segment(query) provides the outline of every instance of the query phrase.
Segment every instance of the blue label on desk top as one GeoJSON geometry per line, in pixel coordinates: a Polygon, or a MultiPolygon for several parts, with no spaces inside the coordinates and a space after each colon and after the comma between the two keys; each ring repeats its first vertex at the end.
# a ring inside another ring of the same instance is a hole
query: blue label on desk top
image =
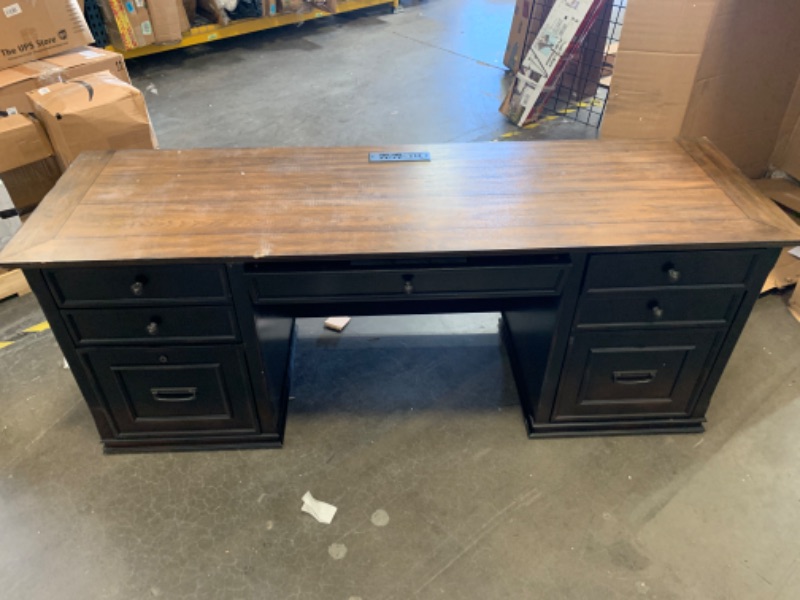
{"type": "Polygon", "coordinates": [[[369,162],[427,162],[431,161],[431,156],[429,152],[389,152],[387,153],[373,152],[369,154],[369,162]]]}

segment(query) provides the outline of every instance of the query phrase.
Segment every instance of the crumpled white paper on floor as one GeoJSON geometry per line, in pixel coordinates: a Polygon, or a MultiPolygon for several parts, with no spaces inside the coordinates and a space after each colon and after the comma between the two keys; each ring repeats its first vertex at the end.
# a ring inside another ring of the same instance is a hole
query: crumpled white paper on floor
{"type": "Polygon", "coordinates": [[[307,491],[302,498],[303,502],[301,510],[313,516],[318,522],[327,524],[331,523],[337,511],[337,507],[327,503],[315,499],[309,491],[307,491]]]}

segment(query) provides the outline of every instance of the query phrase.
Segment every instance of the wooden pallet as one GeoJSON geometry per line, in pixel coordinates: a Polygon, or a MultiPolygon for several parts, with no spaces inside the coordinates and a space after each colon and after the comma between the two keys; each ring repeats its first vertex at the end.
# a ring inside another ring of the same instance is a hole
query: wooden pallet
{"type": "Polygon", "coordinates": [[[0,268],[0,301],[15,295],[22,296],[31,292],[31,290],[21,270],[17,269],[12,270],[8,270],[0,268]]]}

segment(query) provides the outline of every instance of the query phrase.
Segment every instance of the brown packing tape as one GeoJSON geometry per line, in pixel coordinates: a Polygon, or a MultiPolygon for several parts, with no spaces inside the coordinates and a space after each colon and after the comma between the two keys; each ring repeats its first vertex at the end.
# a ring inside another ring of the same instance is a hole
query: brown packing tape
{"type": "Polygon", "coordinates": [[[19,114],[0,118],[0,173],[13,170],[19,167],[45,159],[53,155],[53,150],[44,130],[39,122],[27,116],[19,114]]]}
{"type": "Polygon", "coordinates": [[[65,83],[55,84],[28,94],[35,106],[37,115],[45,125],[60,163],[65,169],[82,151],[135,148],[155,148],[157,144],[150,122],[143,96],[137,89],[121,81],[106,71],[65,83]]]}

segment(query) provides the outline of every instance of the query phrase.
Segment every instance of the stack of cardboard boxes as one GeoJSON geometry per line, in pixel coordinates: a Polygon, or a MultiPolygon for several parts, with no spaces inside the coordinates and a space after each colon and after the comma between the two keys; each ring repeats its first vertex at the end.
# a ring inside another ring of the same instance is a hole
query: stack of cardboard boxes
{"type": "Polygon", "coordinates": [[[156,144],[142,94],[131,85],[123,58],[118,54],[86,46],[93,40],[76,1],[42,2],[38,0],[19,0],[0,12],[0,177],[18,213],[24,215],[31,212],[57,181],[61,173],[82,151],[124,148],[154,148],[156,144]]]}

